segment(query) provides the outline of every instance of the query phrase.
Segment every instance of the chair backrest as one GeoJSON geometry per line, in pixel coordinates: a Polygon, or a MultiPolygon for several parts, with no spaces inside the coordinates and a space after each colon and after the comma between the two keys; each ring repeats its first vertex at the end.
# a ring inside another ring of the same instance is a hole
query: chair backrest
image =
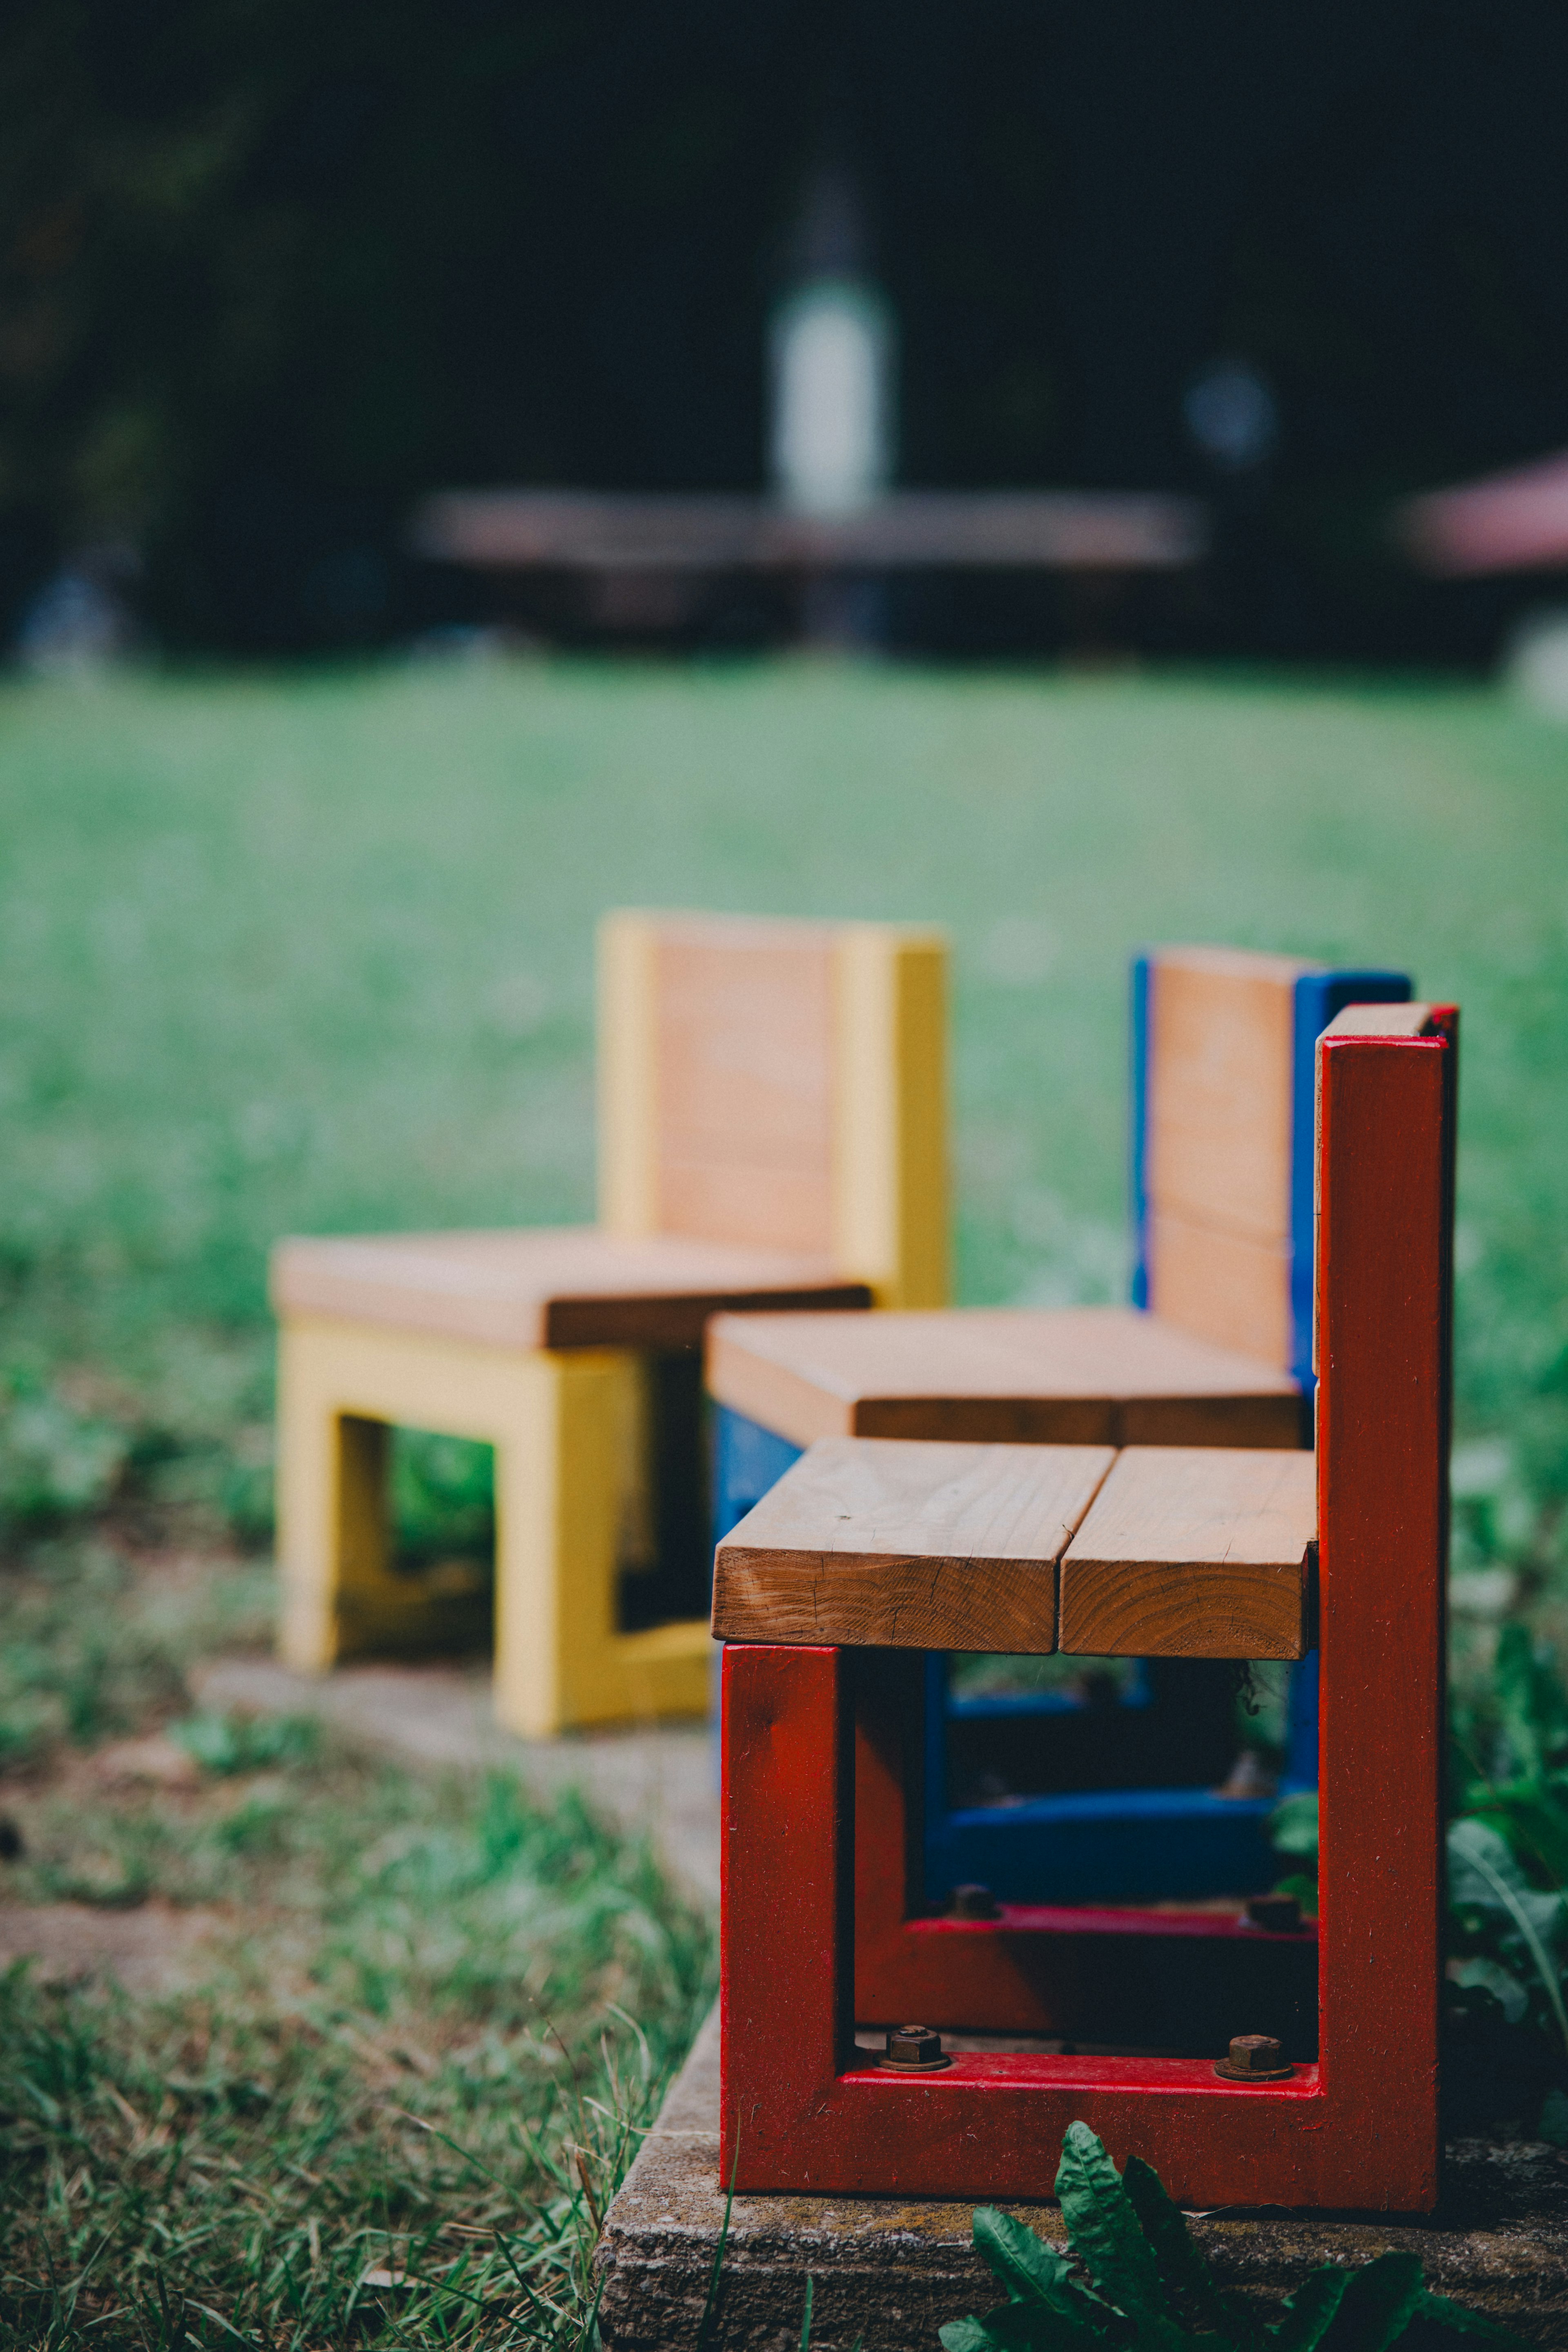
{"type": "Polygon", "coordinates": [[[931,928],[619,910],[603,918],[599,937],[600,1223],[621,1235],[678,1234],[815,1255],[872,1284],[879,1306],[942,1306],[948,1291],[948,1202],[946,1153],[946,940],[931,928]]]}
{"type": "Polygon", "coordinates": [[[1251,1355],[1310,1384],[1311,1375],[1313,1074],[1316,1038],[1347,1003],[1403,1003],[1412,994],[1409,977],[1388,970],[1337,970],[1287,957],[1220,948],[1170,948],[1137,959],[1132,972],[1134,1302],[1201,1337],[1251,1355]]]}

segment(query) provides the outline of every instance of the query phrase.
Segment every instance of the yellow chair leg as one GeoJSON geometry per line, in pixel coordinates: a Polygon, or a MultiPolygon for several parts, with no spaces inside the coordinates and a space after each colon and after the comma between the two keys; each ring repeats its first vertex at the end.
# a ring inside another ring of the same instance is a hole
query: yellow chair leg
{"type": "Polygon", "coordinates": [[[546,1738],[573,1726],[706,1711],[710,1640],[706,1621],[689,1621],[628,1635],[616,1630],[619,1572],[625,1559],[625,1531],[638,1517],[644,1469],[630,1441],[644,1429],[642,1364],[634,1354],[606,1351],[542,1352],[530,1360],[538,1376],[525,1427],[498,1449],[495,1698],[498,1721],[521,1737],[546,1738]]]}
{"type": "Polygon", "coordinates": [[[345,1589],[363,1598],[386,1574],[385,1471],[387,1431],[384,1423],[342,1412],[307,1336],[284,1330],[279,1349],[278,1528],[282,1594],[280,1648],[285,1663],[302,1671],[325,1671],[342,1654],[345,1589]]]}
{"type": "Polygon", "coordinates": [[[521,1351],[297,1318],[281,1331],[279,1414],[279,1555],[283,1586],[280,1653],[291,1666],[321,1672],[356,1650],[435,1646],[441,1604],[388,1569],[385,1475],[388,1423],[485,1440],[496,1448],[495,1701],[499,1721],[523,1737],[551,1737],[569,1726],[706,1711],[710,1643],[705,1619],[626,1634],[616,1630],[619,1572],[646,1552],[646,1375],[640,1358],[624,1350],[521,1351]]]}
{"type": "Polygon", "coordinates": [[[573,1718],[571,1662],[575,1652],[604,1643],[612,1620],[620,1500],[616,1444],[623,1368],[619,1358],[596,1352],[574,1355],[541,1352],[530,1359],[524,1408],[496,1450],[495,1709],[501,1726],[526,1738],[550,1737],[573,1718]]]}

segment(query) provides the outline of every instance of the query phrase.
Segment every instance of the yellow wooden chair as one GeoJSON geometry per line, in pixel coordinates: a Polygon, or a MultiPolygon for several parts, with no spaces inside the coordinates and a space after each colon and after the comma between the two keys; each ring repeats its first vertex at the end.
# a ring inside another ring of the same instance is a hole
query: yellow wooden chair
{"type": "Polygon", "coordinates": [[[387,1430],[396,1423],[489,1443],[495,1448],[495,1698],[501,1723],[529,1737],[606,1719],[704,1709],[711,1644],[705,1615],[625,1629],[623,1600],[650,1560],[656,1448],[672,1370],[691,1376],[680,1476],[698,1484],[696,1381],[704,1326],[719,1309],[940,1305],[946,1297],[945,942],[930,929],[623,912],[605,918],[599,939],[600,1222],[595,1227],[284,1240],[272,1255],[272,1298],[279,1319],[279,1503],[282,1655],[297,1667],[320,1671],[350,1653],[429,1645],[440,1601],[389,1561],[387,1430]]]}

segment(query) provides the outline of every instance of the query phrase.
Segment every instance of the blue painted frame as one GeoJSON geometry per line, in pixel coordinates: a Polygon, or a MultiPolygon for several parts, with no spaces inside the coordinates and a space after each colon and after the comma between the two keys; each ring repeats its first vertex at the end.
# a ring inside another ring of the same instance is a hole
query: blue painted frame
{"type": "Polygon", "coordinates": [[[1301,974],[1294,987],[1290,1236],[1291,1372],[1309,1397],[1314,1389],[1312,1356],[1314,1254],[1313,1147],[1315,1109],[1315,1045],[1321,1033],[1344,1007],[1352,1003],[1405,1003],[1413,996],[1410,976],[1390,971],[1344,969],[1301,974]]]}
{"type": "MultiPolygon", "coordinates": [[[[1162,1788],[1092,1791],[1012,1800],[1005,1805],[953,1808],[946,1802],[948,1723],[959,1716],[1067,1712],[1079,1703],[1063,1695],[955,1699],[946,1654],[931,1653],[926,1663],[923,1866],[926,1902],[940,1905],[953,1885],[976,1881],[1007,1902],[1094,1903],[1246,1893],[1273,1885],[1280,1869],[1265,1831],[1274,1799],[1225,1799],[1205,1789],[1162,1788]]],[[[1316,1038],[1346,1003],[1408,1002],[1413,992],[1409,976],[1384,969],[1344,969],[1305,973],[1294,983],[1290,1235],[1291,1371],[1307,1396],[1311,1394],[1313,1241],[1312,1158],[1316,1038]]],[[[714,1534],[717,1544],[805,1450],[728,1408],[714,1406],[714,1534]]],[[[1155,956],[1135,957],[1131,972],[1131,1204],[1134,1247],[1131,1303],[1146,1310],[1150,1300],[1147,1172],[1151,980],[1155,956]]],[[[1318,1657],[1315,1650],[1291,1672],[1283,1794],[1316,1788],[1318,1740],[1318,1657]]],[[[1147,1704],[1147,1686],[1127,1696],[1122,1704],[1147,1704]]]]}

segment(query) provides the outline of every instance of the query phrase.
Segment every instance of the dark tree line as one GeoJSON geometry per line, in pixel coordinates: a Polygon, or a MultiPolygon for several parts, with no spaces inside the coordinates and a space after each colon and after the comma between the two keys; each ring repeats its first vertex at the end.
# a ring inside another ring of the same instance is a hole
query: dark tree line
{"type": "Polygon", "coordinates": [[[918,483],[1208,484],[1182,420],[1183,386],[1216,353],[1241,353],[1271,383],[1281,415],[1277,458],[1240,500],[1241,528],[1352,634],[1408,595],[1376,551],[1376,520],[1394,492],[1568,442],[1568,148],[1555,121],[1568,67],[1568,15],[1552,0],[1211,0],[1175,9],[1165,0],[867,0],[836,10],[811,0],[12,0],[0,27],[0,593],[6,615],[68,550],[122,541],[141,551],[151,616],[169,641],[267,652],[377,634],[412,610],[397,550],[411,499],[441,483],[510,480],[658,487],[745,487],[763,474],[763,335],[805,174],[827,149],[852,160],[901,331],[902,476],[918,483]]]}

